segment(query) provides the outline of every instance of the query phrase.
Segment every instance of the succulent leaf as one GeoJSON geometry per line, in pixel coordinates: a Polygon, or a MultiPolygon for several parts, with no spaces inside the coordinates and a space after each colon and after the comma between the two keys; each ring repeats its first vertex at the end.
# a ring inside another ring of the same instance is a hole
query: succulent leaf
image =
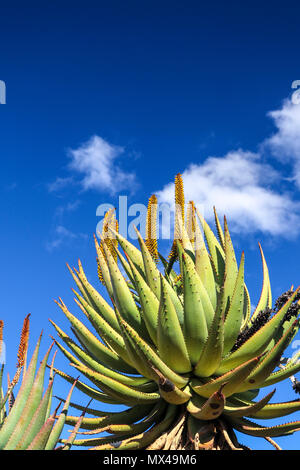
{"type": "Polygon", "coordinates": [[[161,276],[161,297],[158,316],[158,330],[157,334],[158,348],[158,353],[161,358],[170,368],[179,373],[185,373],[190,371],[192,367],[191,366],[185,341],[174,306],[161,276]]]}

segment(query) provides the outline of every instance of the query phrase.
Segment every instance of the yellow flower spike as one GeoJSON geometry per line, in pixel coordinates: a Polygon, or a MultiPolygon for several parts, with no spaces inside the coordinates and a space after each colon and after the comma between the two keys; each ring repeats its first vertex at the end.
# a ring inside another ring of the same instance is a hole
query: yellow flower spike
{"type": "Polygon", "coordinates": [[[0,320],[0,355],[1,357],[2,349],[3,334],[3,330],[4,324],[3,320],[0,320]]]}
{"type": "Polygon", "coordinates": [[[195,205],[193,201],[189,201],[187,208],[186,226],[186,230],[190,241],[194,248],[195,236],[196,223],[195,216],[195,205]]]}
{"type": "Polygon", "coordinates": [[[23,324],[20,341],[18,353],[17,358],[18,358],[17,367],[19,369],[21,369],[24,365],[26,361],[27,352],[28,346],[29,334],[30,320],[29,322],[30,314],[28,314],[25,318],[23,324]]]}
{"type": "MultiPolygon", "coordinates": [[[[115,216],[115,209],[109,209],[106,213],[104,217],[102,232],[101,236],[102,240],[100,245],[97,240],[94,236],[97,251],[100,250],[105,259],[105,256],[103,246],[103,242],[107,246],[116,263],[117,261],[117,252],[116,250],[118,246],[118,242],[116,238],[110,229],[111,228],[118,232],[118,222],[115,216]]],[[[106,285],[101,266],[101,264],[98,257],[96,260],[97,262],[97,269],[98,277],[100,281],[103,285],[106,285]]]]}
{"type": "Polygon", "coordinates": [[[156,225],[157,215],[157,198],[154,194],[149,199],[147,211],[146,226],[146,238],[145,242],[148,249],[153,259],[154,259],[157,263],[159,259],[157,247],[157,229],[156,225]]]}
{"type": "Polygon", "coordinates": [[[183,182],[182,177],[179,172],[175,177],[175,220],[174,235],[174,239],[170,254],[168,258],[174,262],[178,257],[176,240],[181,240],[181,236],[182,226],[184,225],[185,217],[185,202],[183,182]]]}

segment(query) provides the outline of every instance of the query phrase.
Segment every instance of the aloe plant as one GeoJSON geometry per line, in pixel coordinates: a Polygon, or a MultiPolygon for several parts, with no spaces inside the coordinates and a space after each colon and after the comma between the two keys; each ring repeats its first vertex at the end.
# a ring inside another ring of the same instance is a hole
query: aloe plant
{"type": "MultiPolygon", "coordinates": [[[[170,255],[167,261],[157,252],[155,195],[149,199],[145,242],[137,230],[139,249],[118,233],[114,214],[110,210],[106,216],[100,243],[95,239],[99,277],[112,301],[110,305],[88,280],[80,261],[78,270],[69,268],[78,290],[74,290],[75,301],[93,328],[89,330],[81,320],[72,314],[60,298],[57,303],[71,324],[74,340],[52,321],[60,340],[54,340],[72,366],[92,383],[77,381],[76,386],[87,395],[99,402],[129,406],[125,411],[109,412],[88,408],[90,416],[81,420],[82,438],[74,441],[74,445],[102,450],[117,449],[235,449],[245,448],[237,440],[234,430],[251,435],[265,438],[278,448],[272,437],[288,435],[300,429],[300,421],[271,426],[256,423],[254,418],[267,420],[291,414],[300,409],[300,400],[281,403],[269,403],[276,390],[255,401],[260,390],[292,376],[300,370],[300,365],[296,358],[283,365],[282,355],[298,331],[299,289],[292,289],[275,302],[273,309],[268,269],[261,246],[263,273],[263,285],[259,301],[252,315],[250,297],[245,281],[244,252],[238,264],[226,220],[223,229],[215,210],[215,219],[218,239],[191,200],[186,215],[182,178],[177,174],[175,181],[175,236],[170,255]],[[157,267],[159,258],[163,268],[157,267]]],[[[72,382],[73,378],[62,371],[55,369],[65,380],[72,382]]],[[[74,425],[79,417],[68,416],[65,423],[74,425]]],[[[73,407],[82,411],[82,405],[73,403],[73,407]]]]}
{"type": "MultiPolygon", "coordinates": [[[[8,380],[8,387],[6,392],[3,391],[3,380],[4,364],[2,364],[0,374],[0,450],[51,450],[55,449],[64,426],[66,416],[75,382],[72,386],[58,419],[56,415],[59,406],[50,414],[54,376],[53,371],[53,362],[45,393],[43,395],[44,379],[47,363],[53,344],[49,348],[37,371],[38,355],[42,336],[40,335],[29,365],[26,370],[26,360],[29,336],[29,314],[24,320],[18,355],[17,371],[12,381],[8,380]],[[14,398],[14,390],[22,375],[20,389],[14,398]]],[[[3,321],[0,321],[0,351],[3,346],[3,321]]],[[[69,449],[69,441],[65,446],[69,449]]]]}

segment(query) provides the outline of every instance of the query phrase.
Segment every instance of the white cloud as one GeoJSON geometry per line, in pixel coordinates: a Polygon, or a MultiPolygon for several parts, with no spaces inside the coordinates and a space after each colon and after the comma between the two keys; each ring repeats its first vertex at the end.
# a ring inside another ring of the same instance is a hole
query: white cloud
{"type": "MultiPolygon", "coordinates": [[[[289,99],[285,99],[281,108],[267,113],[272,119],[276,128],[275,132],[258,146],[259,151],[255,153],[238,150],[229,152],[223,157],[209,157],[201,163],[189,165],[182,173],[187,201],[191,199],[203,209],[205,217],[210,221],[213,217],[213,206],[216,206],[218,213],[227,215],[233,230],[250,233],[258,230],[273,235],[293,236],[299,232],[300,226],[300,202],[295,191],[296,187],[300,188],[300,104],[294,103],[289,99]],[[289,188],[293,194],[284,191],[283,186],[288,180],[291,184],[289,188]],[[282,174],[276,167],[276,160],[281,162],[282,174]],[[268,165],[262,161],[268,156],[268,165]]],[[[160,202],[172,203],[174,195],[174,184],[167,184],[158,194],[160,202]]]]}
{"type": "Polygon", "coordinates": [[[277,130],[270,138],[266,139],[265,143],[271,150],[274,156],[279,157],[284,163],[286,160],[295,159],[300,160],[300,105],[292,103],[292,100],[285,100],[281,109],[269,112],[268,115],[274,120],[277,130]]]}
{"type": "Polygon", "coordinates": [[[81,145],[78,149],[72,150],[69,153],[71,160],[69,168],[82,175],[81,184],[85,190],[92,189],[100,191],[107,191],[113,194],[124,189],[132,189],[135,184],[135,175],[124,171],[117,165],[116,161],[124,152],[124,148],[119,146],[112,145],[99,136],[94,136],[85,143],[81,145]]]}
{"type": "MultiPolygon", "coordinates": [[[[300,187],[300,104],[295,104],[287,98],[280,109],[268,113],[275,125],[275,132],[258,146],[259,150],[255,153],[241,149],[231,151],[222,157],[210,156],[200,163],[190,164],[183,172],[183,176],[187,201],[191,199],[204,208],[204,215],[210,221],[213,217],[213,205],[217,208],[219,215],[226,214],[233,230],[247,233],[259,231],[272,235],[293,236],[300,230],[300,203],[294,190],[300,187]],[[284,190],[288,179],[290,180],[289,193],[284,190]],[[278,169],[278,161],[281,162],[282,174],[278,169]],[[268,156],[268,163],[263,163],[268,156]]],[[[68,166],[70,176],[59,178],[48,187],[50,191],[58,190],[70,184],[79,183],[84,190],[106,191],[112,194],[128,189],[132,190],[136,184],[135,174],[122,169],[120,163],[126,152],[123,147],[113,145],[99,136],[93,136],[79,147],[69,151],[70,162],[68,166]]],[[[174,186],[171,182],[158,192],[159,201],[173,204],[174,186]]]]}
{"type": "Polygon", "coordinates": [[[290,99],[286,99],[283,103],[282,108],[268,113],[268,114],[274,121],[277,131],[271,136],[263,142],[262,148],[270,150],[273,155],[283,163],[291,163],[293,168],[292,171],[292,179],[294,179],[296,184],[300,187],[300,104],[293,103],[290,99]]]}
{"type": "Polygon", "coordinates": [[[123,190],[129,190],[132,192],[137,187],[136,178],[134,173],[125,171],[116,161],[125,156],[125,148],[111,144],[99,136],[95,135],[76,149],[69,149],[68,154],[70,161],[67,168],[73,175],[65,177],[57,177],[53,183],[48,184],[48,191],[53,192],[59,191],[73,184],[80,184],[84,190],[95,190],[101,192],[107,192],[111,194],[115,194],[123,190]],[[80,178],[75,178],[77,173],[80,178]]]}
{"type": "MultiPolygon", "coordinates": [[[[299,204],[292,201],[288,194],[281,193],[277,190],[281,175],[269,165],[262,163],[259,154],[238,150],[227,153],[223,158],[210,157],[200,164],[191,164],[182,174],[185,190],[186,202],[193,200],[202,210],[206,219],[210,221],[213,217],[213,206],[215,206],[219,214],[226,214],[230,222],[231,229],[234,231],[251,233],[257,230],[274,235],[292,236],[300,229],[299,204]]],[[[166,202],[172,204],[174,197],[174,184],[170,183],[157,193],[159,202],[166,202]]]]}

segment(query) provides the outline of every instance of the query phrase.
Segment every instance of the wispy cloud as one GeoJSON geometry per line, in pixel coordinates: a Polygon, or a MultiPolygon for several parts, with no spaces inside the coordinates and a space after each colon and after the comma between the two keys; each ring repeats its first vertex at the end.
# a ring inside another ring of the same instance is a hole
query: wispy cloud
{"type": "Polygon", "coordinates": [[[67,242],[70,243],[74,241],[79,239],[84,240],[82,239],[87,239],[87,235],[82,233],[74,233],[63,226],[59,225],[55,227],[55,228],[52,240],[46,243],[46,247],[47,251],[52,251],[59,248],[64,244],[67,242]]]}
{"type": "Polygon", "coordinates": [[[57,177],[55,181],[53,182],[48,184],[48,188],[49,192],[54,192],[59,191],[70,185],[72,182],[73,184],[73,178],[71,177],[57,177]]]}
{"type": "Polygon", "coordinates": [[[62,220],[64,215],[67,213],[73,212],[76,210],[77,210],[81,203],[80,200],[74,200],[76,201],[66,203],[65,205],[58,206],[55,212],[54,217],[55,219],[62,220]]]}
{"type": "Polygon", "coordinates": [[[18,186],[18,183],[16,182],[11,182],[13,183],[8,183],[4,185],[2,185],[1,184],[0,189],[5,191],[10,192],[14,191],[18,186]]]}
{"type": "MultiPolygon", "coordinates": [[[[300,105],[293,104],[289,101],[285,101],[281,109],[269,113],[277,129],[275,133],[261,144],[257,153],[246,151],[240,149],[229,152],[222,157],[210,156],[201,163],[189,165],[182,173],[185,187],[186,197],[202,207],[208,220],[213,218],[213,206],[215,206],[220,214],[227,213],[232,229],[239,232],[249,232],[259,231],[272,235],[293,236],[299,232],[300,226],[300,201],[293,199],[292,195],[283,190],[283,177],[274,165],[274,160],[270,159],[268,164],[264,162],[263,152],[268,149],[278,159],[283,163],[292,164],[293,177],[299,186],[300,166],[300,105]]],[[[174,186],[171,182],[158,192],[159,201],[172,203],[174,191],[174,186]]]]}
{"type": "Polygon", "coordinates": [[[99,136],[95,135],[76,149],[70,149],[68,153],[70,160],[68,170],[73,174],[65,178],[58,177],[55,181],[48,186],[50,191],[57,191],[62,189],[70,184],[80,184],[83,190],[95,190],[101,192],[107,192],[111,194],[115,194],[120,191],[129,189],[132,192],[136,186],[136,177],[134,173],[125,171],[122,167],[119,161],[125,156],[125,148],[111,144],[99,136]]]}

